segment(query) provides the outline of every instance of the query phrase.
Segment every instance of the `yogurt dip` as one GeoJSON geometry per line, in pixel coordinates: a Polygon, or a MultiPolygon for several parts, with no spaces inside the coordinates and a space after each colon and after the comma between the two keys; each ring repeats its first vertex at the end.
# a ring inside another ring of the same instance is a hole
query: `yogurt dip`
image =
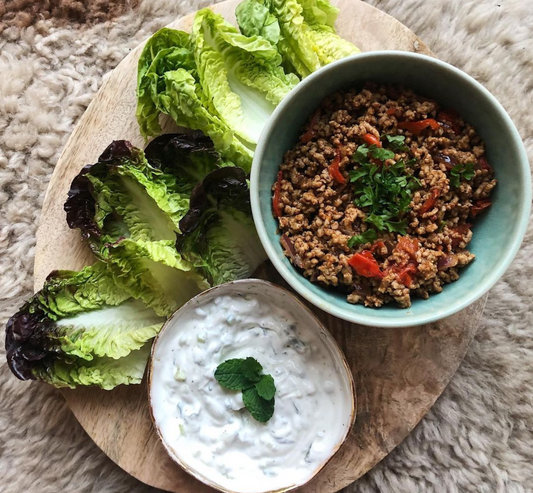
{"type": "Polygon", "coordinates": [[[264,281],[248,280],[225,284],[201,294],[179,310],[165,325],[153,347],[150,380],[150,399],[153,418],[161,438],[171,456],[188,471],[203,481],[222,490],[243,493],[259,493],[289,489],[306,483],[320,470],[343,442],[353,422],[354,412],[353,380],[338,346],[310,312],[287,291],[264,281]],[[244,407],[242,393],[225,389],[215,380],[214,373],[219,364],[229,359],[253,357],[263,366],[263,373],[273,376],[276,387],[274,415],[266,424],[256,421],[244,407]]]}

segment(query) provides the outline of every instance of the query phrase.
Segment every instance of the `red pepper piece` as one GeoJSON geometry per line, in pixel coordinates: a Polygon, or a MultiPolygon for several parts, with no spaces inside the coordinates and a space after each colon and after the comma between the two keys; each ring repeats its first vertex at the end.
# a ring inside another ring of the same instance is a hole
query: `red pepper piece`
{"type": "Polygon", "coordinates": [[[481,169],[488,170],[493,170],[493,169],[489,164],[485,157],[486,156],[480,156],[482,157],[478,158],[478,164],[480,165],[481,169]]]}
{"type": "Polygon", "coordinates": [[[416,254],[419,248],[419,243],[417,239],[413,239],[407,236],[402,236],[399,240],[397,245],[395,249],[398,251],[402,251],[406,253],[414,260],[416,260],[416,254]]]}
{"type": "Polygon", "coordinates": [[[396,107],[392,107],[387,110],[387,116],[388,114],[390,116],[395,115],[396,111],[396,107]]]}
{"type": "Polygon", "coordinates": [[[329,164],[328,170],[330,175],[337,183],[344,184],[346,183],[346,178],[342,174],[340,170],[341,154],[341,150],[337,148],[335,157],[330,165],[329,164]]]}
{"type": "Polygon", "coordinates": [[[430,192],[431,196],[428,198],[419,210],[419,214],[421,215],[427,212],[434,207],[436,201],[440,194],[439,190],[435,188],[434,188],[430,190],[430,192]]]}
{"type": "Polygon", "coordinates": [[[273,210],[275,217],[279,218],[282,214],[281,209],[280,199],[281,191],[281,184],[283,177],[283,172],[279,171],[277,176],[272,203],[273,210]]]}
{"type": "Polygon", "coordinates": [[[319,118],[320,113],[318,109],[317,109],[313,115],[309,124],[307,131],[302,135],[300,139],[302,143],[307,143],[313,139],[316,135],[316,131],[315,128],[319,118]]]}
{"type": "Polygon", "coordinates": [[[459,134],[461,129],[458,121],[460,117],[456,111],[452,109],[442,110],[438,115],[438,120],[443,121],[450,123],[452,127],[455,134],[459,134]]]}
{"type": "Polygon", "coordinates": [[[492,205],[491,201],[487,199],[483,199],[485,200],[479,200],[475,202],[470,211],[470,216],[473,218],[477,216],[480,212],[489,207],[492,205]]]}
{"type": "Polygon", "coordinates": [[[360,275],[364,277],[373,278],[383,278],[384,274],[381,270],[377,262],[369,250],[364,250],[361,252],[353,255],[348,261],[349,265],[360,275]]]}
{"type": "Polygon", "coordinates": [[[363,135],[363,139],[367,145],[374,145],[377,147],[382,147],[382,144],[379,138],[378,138],[374,135],[370,133],[367,133],[363,135]]]}
{"type": "Polygon", "coordinates": [[[423,130],[429,127],[433,129],[433,130],[437,130],[441,125],[434,119],[425,119],[418,121],[407,121],[398,123],[398,128],[407,130],[412,133],[416,135],[420,134],[423,130]]]}

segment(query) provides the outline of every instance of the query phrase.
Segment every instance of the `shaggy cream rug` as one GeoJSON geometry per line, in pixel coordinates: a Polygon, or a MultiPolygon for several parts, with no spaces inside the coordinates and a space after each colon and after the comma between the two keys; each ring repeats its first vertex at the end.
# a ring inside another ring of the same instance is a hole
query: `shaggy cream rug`
{"type": "MultiPolygon", "coordinates": [[[[66,139],[105,77],[135,45],[175,17],[207,5],[207,1],[168,0],[120,1],[94,0],[9,0],[0,2],[0,304],[0,326],[32,290],[32,270],[36,228],[47,183],[66,139]]],[[[463,364],[438,402],[412,434],[385,460],[345,492],[503,492],[508,493],[533,491],[533,234],[531,227],[521,250],[509,271],[491,292],[482,324],[463,364]]],[[[470,73],[496,95],[514,119],[533,161],[533,10],[530,0],[372,0],[372,4],[401,20],[424,40],[440,58],[470,73]]],[[[44,385],[19,382],[10,374],[0,349],[0,490],[4,493],[90,493],[157,492],[127,475],[102,454],[79,426],[57,391],[44,385]]]]}

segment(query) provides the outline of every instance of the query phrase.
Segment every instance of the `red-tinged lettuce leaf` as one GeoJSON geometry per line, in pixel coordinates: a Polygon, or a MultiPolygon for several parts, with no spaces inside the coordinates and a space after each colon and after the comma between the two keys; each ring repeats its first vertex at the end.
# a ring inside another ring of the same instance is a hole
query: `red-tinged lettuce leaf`
{"type": "Polygon", "coordinates": [[[141,302],[130,298],[129,294],[116,285],[105,263],[97,263],[78,272],[72,271],[55,271],[47,279],[43,288],[25,303],[9,320],[6,327],[6,348],[8,365],[15,376],[23,380],[41,379],[57,386],[71,386],[96,384],[106,389],[120,383],[136,383],[142,378],[143,368],[139,355],[134,356],[135,366],[126,360],[132,352],[137,352],[159,332],[163,320],[141,302]]]}
{"type": "Polygon", "coordinates": [[[232,167],[223,167],[209,174],[192,192],[189,211],[180,222],[180,229],[182,233],[177,236],[176,247],[184,259],[192,263],[211,285],[249,277],[266,258],[264,251],[258,238],[252,218],[251,212],[249,191],[244,171],[240,168],[232,167]]]}
{"type": "Polygon", "coordinates": [[[145,148],[145,155],[149,163],[155,168],[176,176],[178,189],[184,193],[190,194],[195,186],[201,182],[207,175],[222,165],[219,154],[215,151],[213,141],[200,131],[192,131],[173,134],[166,134],[156,138],[145,148]]]}
{"type": "Polygon", "coordinates": [[[134,161],[139,159],[141,151],[127,141],[121,140],[112,142],[104,151],[95,164],[85,166],[73,180],[64,207],[67,218],[67,223],[71,229],[80,229],[83,239],[93,238],[97,240],[102,236],[102,225],[98,223],[96,216],[97,209],[94,186],[88,175],[92,175],[99,178],[108,173],[107,167],[116,166],[124,161],[134,161]]]}

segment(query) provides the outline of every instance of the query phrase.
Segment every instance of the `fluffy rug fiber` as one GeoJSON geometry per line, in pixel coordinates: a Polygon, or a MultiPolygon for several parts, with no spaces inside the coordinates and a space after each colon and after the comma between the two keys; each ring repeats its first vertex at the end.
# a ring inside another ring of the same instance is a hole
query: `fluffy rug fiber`
{"type": "MultiPolygon", "coordinates": [[[[45,0],[39,1],[9,0],[0,2],[0,265],[0,325],[31,292],[35,234],[46,186],[65,141],[105,77],[135,45],[175,17],[205,6],[208,2],[177,0],[107,1],[45,0]]],[[[412,434],[377,467],[345,491],[354,492],[533,492],[533,231],[530,227],[525,243],[509,271],[491,292],[481,327],[460,369],[438,402],[412,434]]],[[[391,14],[415,31],[440,57],[471,74],[493,92],[515,120],[533,162],[533,11],[530,0],[371,0],[372,4],[391,14]]],[[[10,374],[0,349],[0,490],[4,493],[89,493],[156,492],[121,471],[91,442],[67,408],[59,392],[44,385],[19,382],[10,374]]]]}

